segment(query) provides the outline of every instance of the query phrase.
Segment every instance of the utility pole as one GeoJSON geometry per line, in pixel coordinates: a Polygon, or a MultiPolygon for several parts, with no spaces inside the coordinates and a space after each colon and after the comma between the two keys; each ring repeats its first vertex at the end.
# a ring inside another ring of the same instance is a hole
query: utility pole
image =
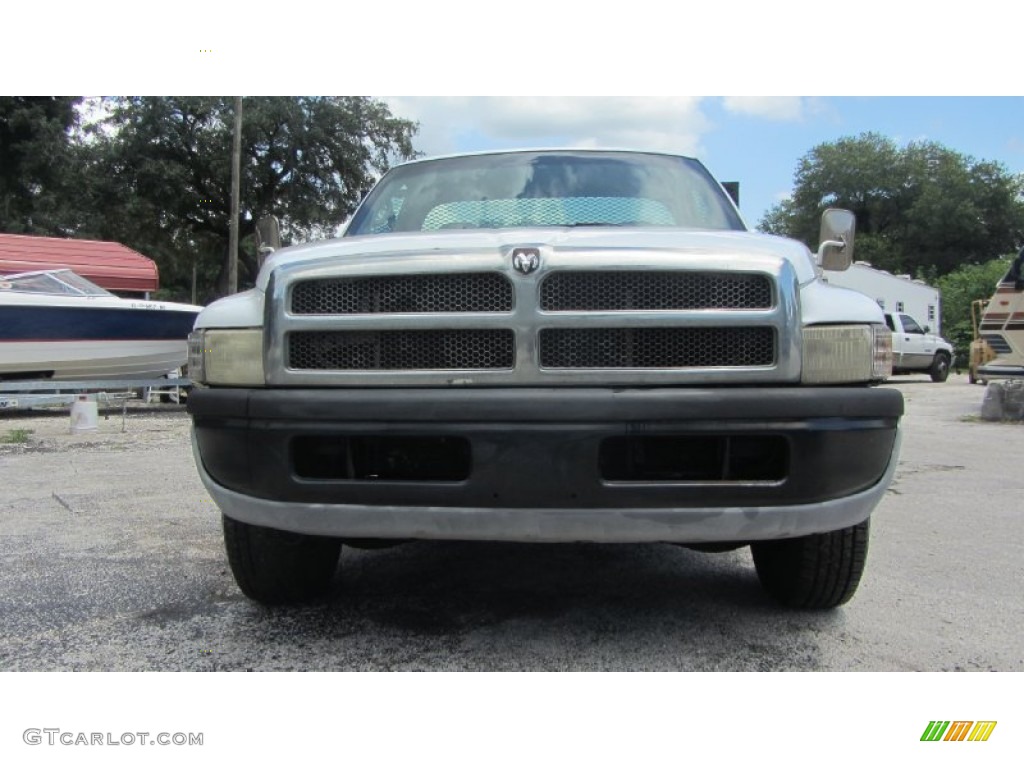
{"type": "Polygon", "coordinates": [[[231,198],[231,210],[229,226],[228,283],[228,293],[233,294],[238,292],[238,253],[239,243],[238,230],[240,186],[240,164],[242,113],[242,97],[237,95],[234,99],[234,128],[232,158],[231,198]]]}

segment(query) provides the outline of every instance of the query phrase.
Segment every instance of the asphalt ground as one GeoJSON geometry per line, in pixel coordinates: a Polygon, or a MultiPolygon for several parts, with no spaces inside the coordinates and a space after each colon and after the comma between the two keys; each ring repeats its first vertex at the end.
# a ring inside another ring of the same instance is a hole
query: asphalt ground
{"type": "Polygon", "coordinates": [[[1020,545],[1024,538],[1024,424],[982,422],[979,417],[984,388],[955,375],[941,385],[919,376],[894,379],[907,400],[902,456],[894,485],[874,514],[867,571],[857,594],[847,606],[822,614],[781,609],[760,590],[748,549],[709,555],[670,545],[539,545],[421,542],[375,551],[344,549],[333,595],[318,604],[269,610],[246,599],[235,585],[224,555],[218,511],[196,476],[189,440],[189,419],[181,405],[131,406],[102,413],[95,432],[70,434],[67,410],[44,413],[0,412],[0,438],[23,440],[0,446],[0,671],[329,670],[1024,671],[1024,578],[1020,545]]]}

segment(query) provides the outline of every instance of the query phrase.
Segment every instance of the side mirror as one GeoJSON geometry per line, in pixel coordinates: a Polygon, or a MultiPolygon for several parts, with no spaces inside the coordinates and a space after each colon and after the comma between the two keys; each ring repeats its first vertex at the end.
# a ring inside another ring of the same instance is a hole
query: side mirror
{"type": "Polygon", "coordinates": [[[817,260],[822,269],[833,271],[846,271],[853,262],[855,223],[855,215],[849,210],[829,208],[823,214],[821,224],[817,260]]]}
{"type": "Polygon", "coordinates": [[[929,334],[932,332],[930,326],[926,325],[922,328],[925,334],[929,334]]]}
{"type": "Polygon", "coordinates": [[[260,218],[256,225],[256,239],[258,263],[261,266],[268,255],[281,248],[280,226],[277,218],[272,215],[267,215],[260,218]]]}

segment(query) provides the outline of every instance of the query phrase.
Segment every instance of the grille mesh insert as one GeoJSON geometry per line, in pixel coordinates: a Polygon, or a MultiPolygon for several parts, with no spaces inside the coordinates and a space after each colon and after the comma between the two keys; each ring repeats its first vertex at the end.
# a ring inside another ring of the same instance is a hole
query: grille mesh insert
{"type": "Polygon", "coordinates": [[[621,328],[571,329],[547,328],[540,331],[540,366],[547,368],[628,368],[635,369],[769,366],[775,362],[775,332],[771,327],[675,328],[621,328]]]}
{"type": "Polygon", "coordinates": [[[343,370],[366,371],[397,370],[459,370],[512,369],[515,358],[515,344],[513,331],[506,329],[447,329],[438,330],[360,331],[297,331],[289,334],[289,367],[300,370],[343,370]]]}
{"type": "Polygon", "coordinates": [[[600,311],[702,309],[714,308],[731,309],[766,309],[772,306],[771,280],[764,275],[735,273],[674,272],[566,271],[552,273],[544,281],[541,288],[541,308],[546,311],[600,311]]]}
{"type": "Polygon", "coordinates": [[[290,310],[295,314],[327,314],[431,313],[508,312],[513,309],[513,292],[511,282],[499,273],[472,273],[463,274],[404,275],[400,276],[320,279],[300,282],[293,287],[290,310]]]}

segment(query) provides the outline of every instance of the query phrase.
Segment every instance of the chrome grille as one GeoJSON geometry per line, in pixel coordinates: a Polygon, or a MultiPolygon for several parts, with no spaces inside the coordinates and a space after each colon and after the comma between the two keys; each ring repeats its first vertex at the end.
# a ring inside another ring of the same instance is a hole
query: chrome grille
{"type": "Polygon", "coordinates": [[[329,315],[342,314],[509,312],[513,307],[513,288],[506,276],[496,273],[473,273],[469,274],[439,274],[317,279],[295,283],[291,297],[291,313],[299,315],[329,315]]]}
{"type": "Polygon", "coordinates": [[[293,331],[288,336],[288,367],[297,370],[393,371],[404,370],[477,370],[512,369],[515,358],[515,341],[513,331],[506,329],[447,329],[441,330],[353,331],[293,331]]]}
{"type": "Polygon", "coordinates": [[[800,379],[800,320],[797,276],[786,260],[762,254],[673,254],[667,249],[638,250],[627,257],[613,250],[548,249],[542,245],[540,269],[526,276],[516,271],[511,259],[514,246],[496,251],[398,254],[391,258],[341,258],[288,263],[275,269],[267,286],[265,360],[268,386],[356,387],[455,386],[643,386],[793,383],[800,379]]]}
{"type": "Polygon", "coordinates": [[[541,308],[546,311],[598,311],[720,309],[767,309],[773,306],[771,281],[767,276],[758,274],[663,271],[557,271],[547,276],[541,287],[541,308]]]}
{"type": "Polygon", "coordinates": [[[771,327],[671,328],[548,328],[540,330],[540,365],[544,368],[621,368],[638,369],[769,366],[775,363],[775,332],[771,327]]]}

